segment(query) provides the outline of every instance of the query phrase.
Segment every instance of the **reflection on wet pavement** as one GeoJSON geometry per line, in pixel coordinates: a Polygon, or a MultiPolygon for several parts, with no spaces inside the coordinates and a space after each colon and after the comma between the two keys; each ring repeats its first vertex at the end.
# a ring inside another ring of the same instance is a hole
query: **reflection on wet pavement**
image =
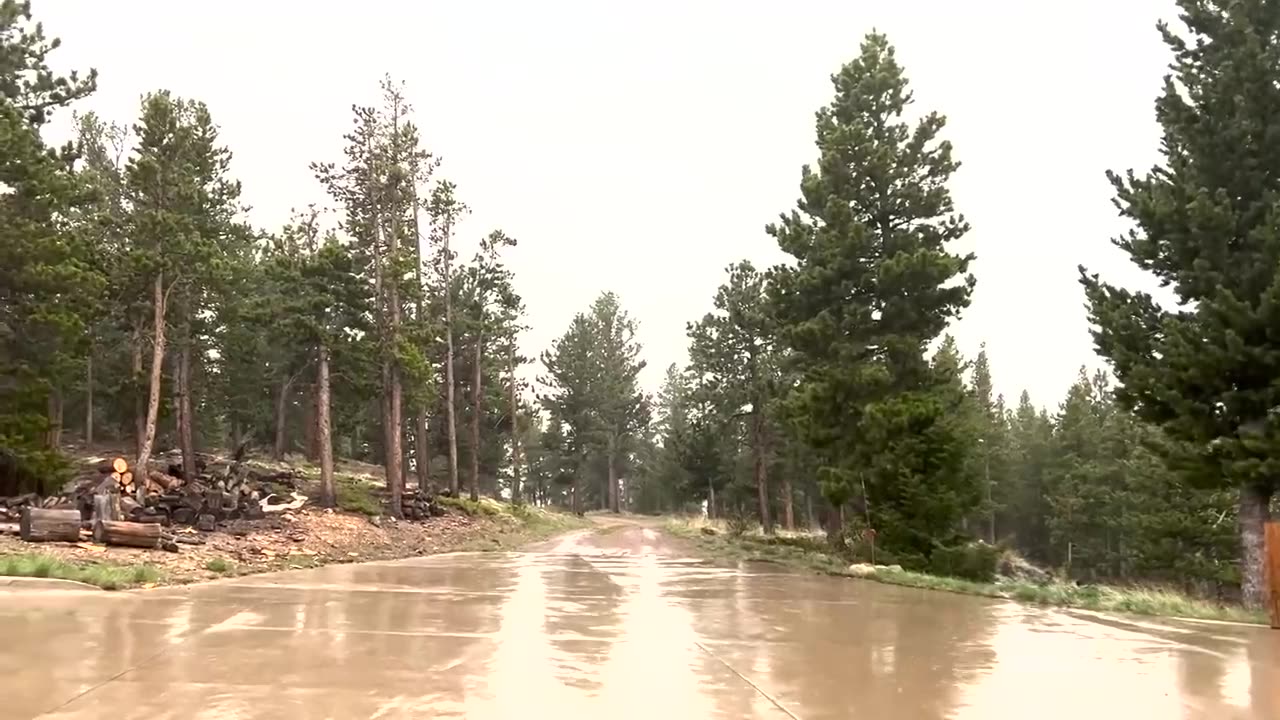
{"type": "Polygon", "coordinates": [[[133,594],[0,594],[0,718],[531,718],[858,718],[930,720],[948,718],[1271,720],[1280,717],[1280,632],[1230,625],[1108,618],[834,578],[716,567],[672,556],[650,529],[630,527],[600,535],[580,532],[539,553],[459,554],[390,563],[338,566],[133,594]]]}

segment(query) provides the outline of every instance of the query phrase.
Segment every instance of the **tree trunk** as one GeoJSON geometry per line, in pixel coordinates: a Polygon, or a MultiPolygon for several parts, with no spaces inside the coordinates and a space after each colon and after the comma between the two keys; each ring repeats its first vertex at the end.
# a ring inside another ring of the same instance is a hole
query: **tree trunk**
{"type": "Polygon", "coordinates": [[[57,450],[61,444],[61,437],[63,418],[63,399],[60,387],[55,386],[50,389],[47,399],[47,413],[48,427],[46,435],[46,444],[49,449],[57,450]]]}
{"type": "Polygon", "coordinates": [[[620,512],[620,508],[616,467],[617,444],[616,440],[611,440],[607,455],[608,502],[610,511],[615,514],[620,512]]]}
{"type": "MultiPolygon", "coordinates": [[[[423,264],[420,225],[420,204],[417,192],[417,183],[421,178],[417,161],[413,161],[411,174],[410,189],[413,213],[414,274],[416,286],[416,296],[415,318],[420,325],[427,322],[424,301],[426,295],[422,274],[423,264]]],[[[420,491],[426,492],[430,485],[430,447],[427,422],[428,408],[425,400],[418,399],[414,421],[414,443],[415,471],[420,491]]],[[[414,395],[422,396],[420,392],[414,395]]]]}
{"type": "Polygon", "coordinates": [[[384,447],[386,479],[391,505],[389,511],[392,516],[399,518],[402,514],[401,500],[402,492],[402,446],[401,442],[402,420],[402,391],[399,375],[399,370],[390,358],[384,361],[384,374],[387,396],[384,405],[384,447]]]}
{"type": "Polygon", "coordinates": [[[293,377],[282,378],[277,394],[275,412],[275,436],[273,450],[274,459],[279,460],[283,458],[285,452],[288,398],[291,389],[293,377]]]}
{"type": "Polygon", "coordinates": [[[478,500],[479,494],[480,438],[480,427],[482,408],[482,369],[483,335],[479,332],[476,337],[473,364],[472,400],[473,408],[471,427],[471,463],[470,496],[473,501],[478,500]]]}
{"type": "Polygon", "coordinates": [[[794,506],[793,491],[790,476],[788,473],[783,480],[784,508],[784,521],[786,531],[795,531],[794,506]]]}
{"type": "Polygon", "coordinates": [[[509,399],[512,428],[511,443],[512,482],[511,495],[511,503],[520,503],[522,494],[520,464],[520,435],[517,393],[517,382],[514,374],[515,366],[515,343],[513,339],[508,355],[509,389],[509,399]]]}
{"type": "Polygon", "coordinates": [[[86,447],[92,447],[94,443],[94,374],[93,351],[92,345],[87,358],[86,375],[86,392],[85,401],[86,405],[85,416],[85,441],[86,447]]]}
{"type": "Polygon", "coordinates": [[[449,239],[447,233],[444,238],[445,287],[444,291],[445,309],[445,327],[446,355],[445,360],[446,414],[449,460],[449,486],[452,496],[457,497],[460,492],[458,469],[458,455],[455,399],[454,354],[452,327],[452,286],[449,253],[449,239]]]}
{"type": "Polygon", "coordinates": [[[316,404],[317,408],[316,429],[320,455],[321,504],[326,507],[336,506],[336,490],[334,482],[334,465],[331,430],[330,405],[330,380],[329,351],[326,345],[322,343],[318,350],[316,404]]]}
{"type": "Polygon", "coordinates": [[[146,406],[142,392],[144,368],[143,361],[143,333],[140,325],[134,329],[132,340],[132,371],[134,410],[134,432],[135,454],[141,457],[146,430],[146,406]]]}
{"type": "MultiPolygon", "coordinates": [[[[178,394],[179,441],[182,459],[184,478],[189,480],[195,478],[197,474],[193,428],[194,422],[191,398],[191,382],[190,344],[189,339],[183,345],[178,355],[178,371],[176,379],[178,394]]],[[[146,468],[141,468],[145,477],[146,468]]]]}
{"type": "Polygon", "coordinates": [[[717,517],[716,508],[716,498],[714,486],[709,481],[708,484],[709,493],[708,498],[708,519],[714,519],[717,517]]]}
{"type": "Polygon", "coordinates": [[[1242,602],[1248,609],[1261,609],[1265,607],[1268,595],[1265,573],[1266,562],[1265,545],[1265,523],[1270,519],[1269,506],[1273,492],[1270,487],[1247,485],[1240,489],[1239,514],[1239,528],[1242,552],[1241,570],[1242,586],[1242,602]]]}
{"type": "MultiPolygon", "coordinates": [[[[163,364],[165,352],[165,306],[166,302],[162,272],[158,272],[154,281],[153,292],[153,311],[154,337],[146,418],[137,462],[134,465],[136,472],[147,473],[155,437],[160,396],[163,364]]],[[[138,503],[145,503],[145,483],[138,483],[136,493],[138,503]]]]}
{"type": "Polygon", "coordinates": [[[427,418],[428,411],[426,402],[419,402],[415,413],[414,442],[415,472],[420,490],[427,491],[430,485],[430,447],[427,418]]]}
{"type": "Polygon", "coordinates": [[[817,528],[817,523],[814,510],[812,492],[810,491],[805,491],[806,515],[806,528],[811,531],[817,528]]]}
{"type": "Polygon", "coordinates": [[[761,403],[756,400],[756,410],[752,414],[751,432],[752,438],[753,473],[757,491],[759,516],[763,532],[767,535],[772,535],[774,531],[769,505],[769,495],[767,478],[766,453],[765,443],[764,414],[760,409],[761,403]]]}

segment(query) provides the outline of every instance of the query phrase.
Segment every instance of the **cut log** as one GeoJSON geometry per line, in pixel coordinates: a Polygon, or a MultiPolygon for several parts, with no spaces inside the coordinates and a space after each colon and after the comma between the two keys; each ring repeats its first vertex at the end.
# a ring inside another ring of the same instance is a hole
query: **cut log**
{"type": "Polygon", "coordinates": [[[93,537],[95,542],[102,544],[146,548],[160,548],[162,532],[159,524],[122,521],[99,521],[95,523],[93,537]]]}
{"type": "Polygon", "coordinates": [[[123,483],[128,484],[132,484],[134,480],[134,473],[126,471],[121,473],[121,479],[123,483]]]}
{"type": "Polygon", "coordinates": [[[211,514],[202,514],[197,518],[196,525],[197,529],[202,531],[209,532],[215,531],[217,527],[217,518],[211,514]]]}
{"type": "Polygon", "coordinates": [[[169,490],[181,484],[179,478],[157,471],[153,471],[148,474],[149,480],[165,490],[169,490]]]}
{"type": "Polygon", "coordinates": [[[26,542],[43,542],[54,541],[77,542],[80,537],[81,518],[79,510],[55,510],[30,507],[23,507],[20,519],[20,537],[26,542]]]}
{"type": "Polygon", "coordinates": [[[93,498],[93,513],[91,519],[95,522],[100,519],[103,520],[119,520],[118,509],[112,495],[107,493],[96,493],[93,498]]]}
{"type": "MultiPolygon", "coordinates": [[[[120,511],[123,515],[129,515],[141,506],[139,504],[132,496],[124,495],[120,497],[119,507],[120,511]]],[[[116,520],[121,519],[118,517],[116,518],[110,518],[108,519],[116,520]]]]}
{"type": "Polygon", "coordinates": [[[124,474],[128,469],[128,463],[124,457],[117,457],[112,462],[112,468],[115,473],[124,474]]]}
{"type": "Polygon", "coordinates": [[[194,523],[197,516],[197,511],[188,507],[178,507],[172,510],[171,517],[173,524],[189,525],[194,523]]]}
{"type": "Polygon", "coordinates": [[[122,473],[118,472],[113,472],[109,475],[113,481],[119,485],[123,484],[123,477],[122,473]]]}

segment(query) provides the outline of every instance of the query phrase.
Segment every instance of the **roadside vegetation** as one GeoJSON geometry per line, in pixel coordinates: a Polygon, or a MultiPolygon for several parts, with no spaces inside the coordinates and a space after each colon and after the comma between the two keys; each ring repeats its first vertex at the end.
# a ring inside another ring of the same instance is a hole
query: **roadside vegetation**
{"type": "Polygon", "coordinates": [[[0,557],[0,576],[63,579],[89,584],[106,590],[116,590],[161,583],[164,578],[163,574],[155,567],[145,564],[126,565],[102,562],[73,563],[42,553],[28,553],[0,557]]]}
{"type": "Polygon", "coordinates": [[[1010,600],[1032,604],[1097,611],[1174,618],[1184,618],[1266,624],[1267,618],[1264,612],[1200,600],[1172,589],[1153,586],[1080,585],[1046,573],[1039,581],[1001,576],[1000,568],[1024,563],[1008,550],[993,548],[990,562],[979,560],[970,565],[985,565],[988,569],[976,572],[989,578],[984,580],[907,570],[893,563],[870,564],[857,562],[858,558],[836,553],[822,534],[780,532],[766,536],[757,528],[736,534],[728,523],[696,518],[678,517],[668,519],[664,527],[669,533],[692,543],[697,550],[718,562],[765,562],[795,569],[907,587],[1010,600]]]}

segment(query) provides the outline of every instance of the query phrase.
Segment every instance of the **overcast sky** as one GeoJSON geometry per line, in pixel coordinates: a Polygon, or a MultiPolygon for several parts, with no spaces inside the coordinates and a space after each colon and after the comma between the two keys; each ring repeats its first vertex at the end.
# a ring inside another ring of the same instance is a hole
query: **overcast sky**
{"type": "Polygon", "coordinates": [[[795,203],[801,165],[815,159],[813,113],[833,96],[828,76],[857,54],[860,40],[872,27],[888,33],[911,80],[919,110],[939,110],[962,167],[951,185],[957,205],[974,227],[963,249],[977,252],[975,300],[953,332],[968,357],[986,341],[998,390],[1014,401],[1024,387],[1037,403],[1055,408],[1080,365],[1099,366],[1091,344],[1075,267],[1080,263],[1127,284],[1146,284],[1109,241],[1120,229],[1104,170],[1148,167],[1157,159],[1153,101],[1170,58],[1154,26],[1158,19],[1177,19],[1172,0],[1078,0],[1074,2],[916,0],[817,2],[718,1],[574,2],[245,1],[35,0],[34,13],[64,44],[53,60],[58,68],[97,67],[100,91],[78,107],[132,123],[142,93],[160,88],[207,102],[230,150],[256,225],[277,229],[293,207],[329,202],[307,168],[313,160],[339,160],[352,103],[374,104],[384,72],[405,81],[429,149],[444,157],[443,172],[474,211],[460,231],[468,243],[499,227],[521,243],[509,256],[533,327],[523,338],[525,353],[536,357],[602,290],[614,290],[640,324],[648,389],[656,391],[664,367],[686,358],[685,324],[706,312],[727,265],[744,258],[766,267],[784,258],[763,227],[795,203]]]}

